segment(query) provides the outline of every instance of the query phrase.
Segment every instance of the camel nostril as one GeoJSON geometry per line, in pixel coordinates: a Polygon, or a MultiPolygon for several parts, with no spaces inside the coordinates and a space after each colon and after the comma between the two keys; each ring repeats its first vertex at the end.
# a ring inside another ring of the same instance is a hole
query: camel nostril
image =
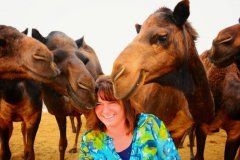
{"type": "Polygon", "coordinates": [[[46,55],[42,55],[38,53],[36,54],[34,54],[33,57],[34,59],[44,61],[50,62],[50,59],[45,56],[46,55]]]}
{"type": "Polygon", "coordinates": [[[124,66],[123,68],[122,66],[119,71],[113,76],[113,81],[116,81],[122,74],[125,70],[124,66]]]}
{"type": "Polygon", "coordinates": [[[221,36],[213,42],[216,44],[221,44],[229,42],[234,38],[230,35],[228,34],[226,34],[221,36]]]}
{"type": "Polygon", "coordinates": [[[84,84],[80,82],[78,82],[78,86],[83,89],[88,90],[90,89],[84,84]]]}
{"type": "Polygon", "coordinates": [[[220,41],[219,44],[226,43],[232,40],[233,38],[231,36],[227,38],[220,41]]]}

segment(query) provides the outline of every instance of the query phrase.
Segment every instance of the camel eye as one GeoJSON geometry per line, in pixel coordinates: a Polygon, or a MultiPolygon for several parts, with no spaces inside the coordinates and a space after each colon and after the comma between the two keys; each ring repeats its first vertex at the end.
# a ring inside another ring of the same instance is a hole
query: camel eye
{"type": "Polygon", "coordinates": [[[155,37],[154,35],[150,41],[151,44],[164,45],[166,45],[168,38],[168,36],[166,35],[155,35],[155,37]]]}
{"type": "Polygon", "coordinates": [[[76,52],[77,57],[86,65],[89,61],[89,58],[85,56],[85,55],[80,52],[76,52]]]}
{"type": "Polygon", "coordinates": [[[54,55],[54,62],[56,63],[60,63],[67,58],[67,55],[65,51],[58,49],[53,51],[54,55]]]}
{"type": "Polygon", "coordinates": [[[157,44],[162,44],[166,42],[167,42],[167,35],[163,35],[165,36],[158,36],[157,39],[157,44]]]}

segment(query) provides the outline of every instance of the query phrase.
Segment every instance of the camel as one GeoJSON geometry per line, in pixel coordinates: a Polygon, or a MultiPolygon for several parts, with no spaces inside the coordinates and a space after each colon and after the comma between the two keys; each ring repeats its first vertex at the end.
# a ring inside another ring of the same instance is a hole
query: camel
{"type": "Polygon", "coordinates": [[[160,84],[147,84],[140,87],[138,91],[137,90],[135,95],[133,95],[130,99],[134,104],[138,104],[139,105],[144,106],[144,108],[145,112],[153,114],[160,118],[163,121],[171,135],[173,139],[176,146],[177,147],[179,147],[181,141],[186,132],[194,125],[194,121],[188,109],[188,105],[183,93],[171,87],[159,85],[160,84]]]}
{"type": "MultiPolygon", "coordinates": [[[[104,74],[102,70],[101,65],[98,58],[96,53],[95,52],[92,47],[91,47],[85,42],[84,37],[81,38],[75,41],[79,49],[79,52],[76,54],[82,54],[88,58],[89,60],[85,65],[87,69],[93,77],[96,80],[98,76],[102,75],[104,74]]],[[[77,151],[78,142],[79,134],[82,124],[81,120],[81,116],[84,112],[82,113],[78,111],[75,111],[74,114],[69,114],[71,124],[73,133],[76,133],[74,145],[73,145],[72,149],[69,150],[70,153],[76,153],[77,151]],[[74,118],[76,118],[77,122],[76,127],[75,125],[74,118]]]]}
{"type": "MultiPolygon", "coordinates": [[[[227,139],[226,141],[224,158],[229,160],[234,159],[238,148],[240,144],[240,136],[239,132],[240,128],[240,109],[239,105],[240,101],[238,97],[240,89],[239,87],[240,83],[239,71],[239,67],[240,39],[240,24],[237,24],[227,27],[220,31],[216,37],[213,41],[211,49],[204,52],[201,56],[203,62],[207,71],[208,75],[209,82],[215,99],[216,115],[214,120],[207,128],[207,133],[212,133],[212,131],[216,129],[221,128],[225,130],[227,134],[227,139]]],[[[240,154],[237,155],[240,157],[240,154]]]]}
{"type": "MultiPolygon", "coordinates": [[[[172,137],[177,148],[181,148],[181,145],[183,140],[189,131],[190,132],[192,129],[194,124],[194,120],[189,112],[188,105],[183,93],[171,87],[166,86],[158,84],[151,83],[149,84],[143,85],[136,91],[135,95],[130,98],[133,103],[137,103],[142,106],[143,106],[146,112],[154,114],[160,118],[164,122],[172,137]]],[[[135,26],[137,33],[139,33],[141,27],[138,23],[135,26]]],[[[191,146],[190,151],[190,157],[194,158],[193,149],[191,146]]]]}
{"type": "Polygon", "coordinates": [[[183,92],[188,104],[188,108],[196,126],[197,150],[195,157],[195,159],[204,159],[203,155],[206,137],[207,136],[202,129],[202,125],[206,123],[210,123],[214,117],[214,103],[204,67],[200,59],[195,46],[195,41],[197,37],[197,33],[187,21],[187,19],[190,13],[188,0],[183,0],[176,5],[173,11],[165,7],[161,8],[149,16],[139,28],[139,33],[133,40],[119,55],[114,62],[114,63],[111,75],[113,82],[115,96],[119,99],[128,98],[134,95],[142,85],[150,83],[158,83],[165,86],[170,86],[183,92]]]}
{"type": "MultiPolygon", "coordinates": [[[[53,52],[54,56],[54,61],[62,66],[59,67],[61,74],[65,74],[63,77],[65,76],[69,78],[67,81],[63,80],[58,76],[58,82],[50,83],[48,85],[57,92],[62,93],[66,96],[70,96],[74,101],[70,103],[75,103],[77,110],[78,108],[87,109],[92,109],[95,104],[96,98],[94,93],[95,87],[95,82],[93,78],[84,65],[90,60],[82,54],[76,54],[78,50],[76,43],[72,39],[62,32],[58,31],[54,31],[50,33],[46,38],[42,36],[37,29],[32,29],[32,37],[38,40],[43,43],[53,52]],[[64,89],[60,86],[67,86],[64,89]],[[73,94],[73,90],[74,90],[76,94],[73,94]]],[[[49,87],[44,87],[47,88],[49,87]]]]}
{"type": "Polygon", "coordinates": [[[224,160],[234,160],[237,150],[240,145],[240,120],[235,118],[235,114],[230,114],[226,111],[232,110],[236,110],[239,106],[240,101],[239,97],[240,93],[240,73],[238,68],[236,64],[232,64],[224,68],[218,68],[213,64],[209,62],[210,51],[208,50],[203,53],[200,56],[206,69],[210,86],[212,91],[215,103],[215,108],[216,114],[213,121],[209,124],[205,126],[205,130],[207,134],[214,133],[212,132],[221,128],[226,131],[227,137],[225,147],[224,160]]]}
{"type": "MultiPolygon", "coordinates": [[[[48,82],[59,74],[59,71],[54,62],[53,64],[53,54],[47,49],[48,48],[34,39],[20,32],[16,29],[10,26],[0,25],[0,79],[13,79],[18,78],[32,79],[43,82],[48,82]]],[[[25,32],[27,33],[27,29],[25,32]]]]}
{"type": "Polygon", "coordinates": [[[83,36],[82,38],[81,38],[77,40],[76,41],[77,45],[79,49],[79,52],[85,56],[89,59],[88,63],[86,63],[86,67],[87,69],[93,77],[96,80],[99,75],[103,75],[104,74],[102,70],[101,65],[97,56],[97,55],[92,47],[90,47],[85,41],[83,36]]]}
{"type": "MultiPolygon", "coordinates": [[[[26,80],[1,80],[1,104],[0,109],[5,112],[0,113],[1,126],[0,124],[1,131],[1,142],[0,158],[5,160],[10,159],[11,153],[9,147],[8,142],[11,136],[12,130],[12,121],[22,121],[22,128],[24,148],[24,159],[34,160],[35,158],[33,145],[41,117],[42,107],[42,99],[44,94],[42,94],[43,87],[52,90],[57,90],[59,94],[66,95],[69,102],[79,106],[84,105],[84,107],[88,108],[92,107],[95,103],[95,96],[94,94],[95,82],[90,74],[86,69],[82,61],[76,56],[72,56],[65,53],[61,50],[54,50],[54,58],[55,62],[61,73],[61,74],[56,77],[47,83],[38,83],[34,81],[26,80]]],[[[83,57],[83,61],[87,62],[87,58],[83,57]]]]}
{"type": "Polygon", "coordinates": [[[33,79],[37,81],[46,83],[58,76],[60,72],[55,63],[53,63],[53,54],[44,45],[32,38],[26,36],[28,30],[27,29],[22,33],[10,26],[0,25],[0,74],[0,111],[0,139],[1,143],[0,148],[0,159],[7,160],[11,158],[11,152],[8,144],[12,133],[13,128],[12,121],[26,121],[26,130],[27,138],[24,150],[24,159],[34,159],[34,153],[33,144],[36,133],[41,117],[41,109],[42,102],[40,96],[41,95],[39,91],[31,88],[34,86],[38,87],[37,83],[32,80],[33,79]]]}
{"type": "Polygon", "coordinates": [[[234,63],[238,64],[239,63],[240,43],[240,21],[239,23],[225,28],[223,30],[219,31],[218,35],[215,37],[212,43],[212,47],[210,52],[209,54],[210,62],[215,64],[218,67],[223,68],[228,66],[234,63]]]}
{"type": "MultiPolygon", "coordinates": [[[[235,64],[239,67],[240,61],[239,54],[240,56],[240,21],[239,23],[225,28],[219,32],[217,36],[213,41],[211,51],[209,54],[210,61],[216,65],[218,67],[223,68],[228,66],[234,63],[235,64]]],[[[240,120],[240,105],[233,107],[228,107],[226,108],[226,112],[233,118],[240,120]]]]}
{"type": "MultiPolygon", "coordinates": [[[[89,110],[95,106],[95,100],[96,100],[94,88],[95,81],[93,77],[86,68],[85,65],[89,63],[89,59],[85,55],[80,52],[78,47],[75,41],[68,36],[62,32],[58,31],[54,31],[50,33],[47,37],[43,37],[37,29],[32,29],[32,36],[46,45],[49,49],[55,53],[59,53],[61,55],[54,57],[57,62],[61,63],[62,73],[66,75],[71,75],[75,79],[69,81],[70,84],[72,81],[78,85],[79,89],[78,95],[73,96],[69,92],[69,96],[62,94],[58,89],[54,89],[45,85],[42,86],[43,100],[47,108],[49,113],[55,116],[60,132],[59,149],[60,155],[60,159],[63,160],[65,155],[65,151],[67,147],[66,128],[66,116],[72,115],[79,116],[80,121],[80,114],[87,114],[89,110]],[[66,61],[62,62],[60,59],[67,56],[70,59],[74,59],[74,61],[66,61]],[[74,97],[80,99],[77,104],[72,102],[74,101],[70,99],[70,97],[74,97]]],[[[78,127],[80,131],[81,123],[79,120],[78,127]]],[[[70,150],[73,152],[76,152],[76,147],[70,150]]],[[[66,88],[71,88],[70,86],[66,88]]],[[[78,134],[76,137],[78,138],[78,134]]]]}
{"type": "Polygon", "coordinates": [[[0,160],[10,160],[11,156],[11,152],[9,146],[9,140],[11,136],[13,128],[13,122],[23,121],[25,125],[25,132],[26,138],[24,141],[24,159],[33,160],[35,159],[34,148],[34,142],[38,127],[41,119],[42,107],[42,103],[40,86],[37,81],[29,80],[0,80],[0,110],[1,110],[0,115],[0,139],[1,143],[0,150],[0,160]]]}

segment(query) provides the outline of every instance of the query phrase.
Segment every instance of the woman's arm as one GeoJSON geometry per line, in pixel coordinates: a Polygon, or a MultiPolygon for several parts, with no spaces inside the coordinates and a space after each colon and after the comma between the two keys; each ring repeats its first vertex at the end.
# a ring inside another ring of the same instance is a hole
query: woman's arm
{"type": "Polygon", "coordinates": [[[160,121],[157,117],[154,116],[154,118],[155,124],[153,121],[153,126],[152,128],[153,134],[157,143],[158,152],[160,153],[157,155],[161,157],[161,159],[169,159],[174,160],[172,159],[180,160],[180,159],[179,155],[172,138],[171,137],[168,131],[163,122],[164,121],[160,121]]]}
{"type": "Polygon", "coordinates": [[[82,138],[79,154],[79,160],[93,160],[94,159],[91,155],[89,151],[89,147],[88,149],[86,141],[83,135],[82,138]]]}

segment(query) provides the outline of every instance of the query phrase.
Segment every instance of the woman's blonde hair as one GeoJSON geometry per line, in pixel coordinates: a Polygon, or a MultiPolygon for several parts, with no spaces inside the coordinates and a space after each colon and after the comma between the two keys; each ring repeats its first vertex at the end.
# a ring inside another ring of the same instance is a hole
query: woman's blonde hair
{"type": "MultiPolygon", "coordinates": [[[[96,81],[96,87],[95,92],[98,97],[99,95],[101,99],[107,101],[116,101],[117,103],[121,103],[119,102],[122,101],[124,107],[124,111],[126,116],[126,124],[129,129],[129,133],[133,133],[135,127],[138,120],[138,116],[142,111],[142,107],[130,101],[130,99],[117,100],[114,96],[113,89],[113,85],[110,76],[100,76],[96,81]]],[[[105,131],[106,129],[105,125],[99,120],[95,112],[95,109],[94,109],[85,117],[87,118],[86,123],[86,128],[89,130],[96,130],[105,131]]]]}

